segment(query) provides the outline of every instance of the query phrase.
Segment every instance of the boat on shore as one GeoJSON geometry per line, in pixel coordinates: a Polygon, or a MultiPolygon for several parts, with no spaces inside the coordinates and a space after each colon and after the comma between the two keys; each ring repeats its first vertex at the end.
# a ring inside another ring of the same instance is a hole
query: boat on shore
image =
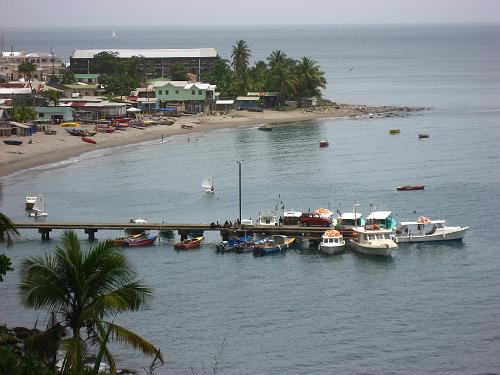
{"type": "Polygon", "coordinates": [[[26,210],[32,210],[35,203],[36,203],[37,197],[35,196],[26,196],[25,199],[25,206],[26,210]]]}
{"type": "Polygon", "coordinates": [[[377,224],[372,225],[366,225],[363,227],[357,227],[353,229],[353,238],[349,239],[349,244],[353,251],[363,255],[378,256],[387,257],[391,256],[392,250],[398,247],[397,245],[391,237],[392,233],[392,229],[386,229],[382,228],[377,224]]]}
{"type": "Polygon", "coordinates": [[[181,250],[186,250],[200,248],[202,242],[204,238],[203,236],[198,236],[200,237],[189,238],[178,243],[174,244],[174,249],[181,250]]]}
{"type": "Polygon", "coordinates": [[[181,128],[186,129],[193,129],[193,125],[187,124],[183,124],[182,123],[181,128]]]}
{"type": "Polygon", "coordinates": [[[327,230],[322,236],[322,242],[318,246],[318,250],[326,254],[332,255],[340,253],[345,250],[345,241],[340,231],[336,230],[327,230]]]}
{"type": "Polygon", "coordinates": [[[82,137],[81,140],[87,143],[95,144],[97,143],[96,140],[88,137],[82,137]]]}
{"type": "Polygon", "coordinates": [[[63,122],[65,123],[61,123],[60,126],[64,128],[67,127],[73,128],[75,127],[79,127],[80,125],[80,123],[76,122],[63,122]]]}
{"type": "Polygon", "coordinates": [[[289,237],[285,235],[274,235],[270,238],[262,242],[256,242],[253,251],[253,255],[266,255],[275,253],[287,250],[294,244],[296,239],[293,237],[289,237]]]}
{"type": "Polygon", "coordinates": [[[420,216],[416,221],[405,222],[401,222],[401,226],[396,229],[395,236],[397,242],[401,243],[441,241],[462,240],[466,233],[468,227],[455,226],[451,227],[445,226],[446,220],[432,220],[424,216],[420,216]]]}
{"type": "Polygon", "coordinates": [[[419,190],[423,190],[425,189],[425,185],[417,184],[415,185],[410,185],[400,186],[395,189],[398,191],[406,191],[419,190]]]}
{"type": "Polygon", "coordinates": [[[3,143],[7,145],[22,145],[23,141],[19,140],[4,140],[3,143]]]}

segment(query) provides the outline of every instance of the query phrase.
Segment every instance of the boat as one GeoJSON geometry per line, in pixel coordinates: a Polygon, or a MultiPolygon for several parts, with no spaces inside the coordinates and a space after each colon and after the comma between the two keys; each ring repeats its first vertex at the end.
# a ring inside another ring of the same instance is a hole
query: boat
{"type": "Polygon", "coordinates": [[[396,229],[395,236],[397,242],[400,243],[421,242],[440,241],[461,240],[463,239],[469,227],[456,226],[452,227],[445,226],[446,220],[432,220],[424,216],[419,216],[416,221],[405,222],[401,222],[401,226],[396,229]]]}
{"type": "Polygon", "coordinates": [[[386,229],[391,230],[395,229],[397,223],[393,216],[391,211],[373,211],[367,216],[366,221],[365,227],[372,226],[378,226],[382,229],[386,229]]]}
{"type": "MultiPolygon", "coordinates": [[[[139,234],[144,235],[147,233],[145,229],[141,227],[136,228],[134,227],[129,227],[125,229],[125,234],[128,235],[135,235],[139,234]]],[[[138,218],[140,219],[130,219],[129,222],[131,224],[147,224],[147,221],[144,219],[138,218]]]]}
{"type": "Polygon", "coordinates": [[[322,236],[322,242],[318,246],[318,250],[322,251],[323,253],[331,255],[340,253],[340,252],[344,251],[345,247],[345,241],[340,231],[336,230],[326,230],[322,236]]]}
{"type": "Polygon", "coordinates": [[[25,208],[28,210],[32,210],[35,203],[37,199],[37,197],[35,196],[26,196],[25,199],[25,208]]]}
{"type": "Polygon", "coordinates": [[[73,136],[85,137],[92,136],[93,136],[97,133],[95,132],[90,132],[84,129],[78,128],[70,128],[66,129],[66,132],[73,136]]]}
{"type": "Polygon", "coordinates": [[[400,186],[395,189],[398,191],[403,191],[420,190],[424,190],[425,186],[425,185],[418,184],[416,185],[410,185],[400,186]]]}
{"type": "Polygon", "coordinates": [[[124,246],[133,247],[144,247],[153,245],[156,240],[158,237],[158,235],[148,235],[150,236],[146,236],[138,238],[133,238],[126,241],[124,246]]]}
{"type": "Polygon", "coordinates": [[[97,132],[106,133],[111,133],[115,131],[116,129],[115,127],[105,126],[96,126],[94,130],[97,132]]]}
{"type": "Polygon", "coordinates": [[[283,235],[273,235],[271,238],[259,243],[255,243],[253,251],[254,255],[266,255],[287,250],[287,249],[294,244],[296,239],[294,237],[290,237],[283,235]]]}
{"type": "Polygon", "coordinates": [[[389,132],[389,134],[400,134],[400,129],[390,129],[389,132]]]}
{"type": "Polygon", "coordinates": [[[240,251],[240,253],[242,249],[249,247],[245,245],[253,245],[254,242],[252,238],[247,236],[240,237],[231,237],[226,241],[219,242],[216,246],[216,250],[219,252],[225,252],[240,251]]]}
{"type": "Polygon", "coordinates": [[[381,256],[387,257],[391,256],[392,250],[398,247],[396,243],[391,237],[393,230],[381,228],[377,223],[372,225],[366,225],[363,227],[357,227],[353,229],[353,237],[349,241],[350,247],[356,252],[364,255],[381,256]]]}
{"type": "Polygon", "coordinates": [[[47,212],[45,210],[45,205],[44,200],[42,195],[39,195],[34,204],[32,208],[32,212],[30,212],[29,216],[32,217],[38,218],[39,217],[45,217],[47,216],[47,212]]]}
{"type": "Polygon", "coordinates": [[[418,138],[421,139],[425,138],[429,138],[429,134],[423,133],[419,134],[418,133],[418,138]]]}
{"type": "Polygon", "coordinates": [[[174,244],[174,249],[181,250],[185,250],[199,248],[204,238],[203,236],[198,236],[200,237],[189,238],[178,243],[174,244]]]}
{"type": "Polygon", "coordinates": [[[265,124],[260,126],[259,125],[258,130],[265,131],[272,131],[273,129],[273,127],[271,125],[265,124]]]}
{"type": "Polygon", "coordinates": [[[329,146],[329,141],[327,140],[321,140],[319,143],[319,147],[321,148],[325,148],[329,146]]]}
{"type": "Polygon", "coordinates": [[[96,140],[88,137],[82,137],[81,140],[88,143],[95,144],[97,143],[96,140]]]}
{"type": "Polygon", "coordinates": [[[60,126],[64,128],[67,127],[79,127],[80,125],[80,123],[76,122],[63,122],[65,123],[61,123],[60,126]]]}
{"type": "Polygon", "coordinates": [[[339,218],[340,223],[342,231],[343,230],[351,230],[359,226],[364,226],[365,222],[365,219],[364,219],[362,214],[357,212],[356,213],[352,212],[347,212],[340,215],[339,218]]]}
{"type": "Polygon", "coordinates": [[[259,212],[259,214],[258,225],[263,226],[273,226],[278,225],[278,221],[276,219],[276,215],[272,212],[268,210],[266,210],[259,212]]]}
{"type": "Polygon", "coordinates": [[[209,177],[204,177],[201,183],[201,187],[203,187],[204,188],[206,193],[209,194],[214,194],[215,190],[214,189],[213,178],[209,177]]]}
{"type": "Polygon", "coordinates": [[[138,239],[142,237],[144,237],[142,233],[137,233],[139,234],[130,235],[126,235],[121,237],[117,237],[117,238],[113,240],[108,240],[115,246],[126,246],[126,244],[129,240],[134,239],[138,239]]]}
{"type": "Polygon", "coordinates": [[[283,224],[286,225],[298,225],[301,217],[302,216],[302,212],[298,211],[285,211],[287,212],[283,212],[283,224]]]}
{"type": "Polygon", "coordinates": [[[189,124],[183,124],[182,123],[181,128],[186,129],[193,129],[193,126],[189,124]]]}
{"type": "Polygon", "coordinates": [[[7,145],[20,145],[24,142],[20,140],[4,140],[3,143],[7,145]]]}

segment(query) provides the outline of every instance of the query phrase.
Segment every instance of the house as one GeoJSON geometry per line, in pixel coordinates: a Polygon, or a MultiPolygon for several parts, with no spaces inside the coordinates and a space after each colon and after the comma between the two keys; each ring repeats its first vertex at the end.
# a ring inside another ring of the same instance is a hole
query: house
{"type": "Polygon", "coordinates": [[[61,100],[59,106],[62,107],[72,107],[75,111],[75,120],[82,122],[94,122],[98,119],[104,118],[109,119],[124,117],[126,116],[126,103],[119,103],[113,102],[97,97],[86,97],[81,99],[76,98],[72,99],[68,98],[61,100]]]}
{"type": "Polygon", "coordinates": [[[184,66],[189,73],[196,74],[199,80],[204,72],[209,72],[212,68],[218,56],[218,54],[215,48],[175,49],[111,49],[74,50],[70,58],[70,68],[75,74],[90,73],[90,66],[95,55],[102,52],[115,52],[120,59],[127,60],[134,56],[141,56],[144,60],[144,74],[146,79],[150,79],[156,77],[167,77],[171,76],[171,67],[175,64],[180,64],[184,66]]]}
{"type": "Polygon", "coordinates": [[[98,83],[99,74],[83,73],[79,73],[81,74],[74,74],[74,76],[77,82],[79,82],[87,84],[97,85],[98,83]]]}
{"type": "Polygon", "coordinates": [[[49,107],[35,107],[35,111],[39,114],[35,122],[42,123],[48,123],[59,124],[65,122],[71,122],[75,120],[75,109],[68,107],[53,106],[49,107]]]}
{"type": "Polygon", "coordinates": [[[276,107],[278,103],[278,93],[276,92],[248,92],[247,95],[249,97],[259,97],[264,108],[269,108],[276,107]]]}
{"type": "Polygon", "coordinates": [[[8,122],[8,123],[12,128],[12,135],[23,136],[29,136],[33,135],[36,131],[36,125],[30,125],[17,122],[13,121],[8,122]]]}
{"type": "Polygon", "coordinates": [[[312,97],[308,98],[301,98],[300,101],[300,107],[305,108],[309,108],[316,107],[317,105],[317,98],[315,97],[312,97]]]}
{"type": "Polygon", "coordinates": [[[211,110],[215,100],[215,92],[216,86],[200,82],[193,83],[186,81],[158,81],[153,84],[155,95],[159,102],[159,109],[167,107],[178,107],[180,111],[184,111],[188,113],[197,113],[211,110]]]}
{"type": "Polygon", "coordinates": [[[257,96],[241,96],[236,98],[235,102],[235,106],[237,110],[259,110],[261,109],[260,98],[257,96]]]}
{"type": "Polygon", "coordinates": [[[0,87],[0,99],[10,99],[16,105],[27,105],[32,103],[33,94],[31,88],[19,87],[0,87]]]}
{"type": "Polygon", "coordinates": [[[25,61],[29,61],[36,65],[36,70],[31,73],[31,79],[34,79],[46,81],[49,77],[53,76],[58,77],[65,68],[65,65],[62,59],[50,53],[32,53],[8,51],[0,51],[0,75],[10,81],[15,81],[24,78],[24,73],[19,71],[19,65],[25,61]]]}
{"type": "Polygon", "coordinates": [[[235,108],[234,102],[236,102],[233,100],[217,100],[215,104],[215,110],[225,112],[227,112],[235,108]]]}

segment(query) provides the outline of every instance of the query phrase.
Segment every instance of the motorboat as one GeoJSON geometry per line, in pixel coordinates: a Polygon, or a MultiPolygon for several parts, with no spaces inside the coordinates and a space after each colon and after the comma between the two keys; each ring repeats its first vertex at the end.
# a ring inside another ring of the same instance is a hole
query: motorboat
{"type": "Polygon", "coordinates": [[[327,140],[321,140],[319,143],[319,147],[321,148],[325,148],[329,146],[329,141],[327,140]]]}
{"type": "Polygon", "coordinates": [[[248,236],[243,236],[241,237],[234,237],[230,238],[226,241],[223,241],[216,245],[216,250],[219,252],[228,252],[237,251],[247,247],[246,245],[253,245],[253,241],[254,242],[252,238],[248,236]]]}
{"type": "Polygon", "coordinates": [[[353,236],[349,241],[350,247],[356,252],[365,255],[379,256],[390,257],[393,249],[397,248],[396,242],[391,238],[392,230],[382,228],[377,224],[373,224],[371,225],[366,225],[363,227],[357,227],[353,229],[353,236]]]}
{"type": "Polygon", "coordinates": [[[153,245],[156,240],[158,237],[158,235],[147,235],[149,236],[144,236],[137,238],[132,238],[125,241],[124,246],[133,247],[144,247],[153,245]]]}
{"type": "Polygon", "coordinates": [[[267,210],[266,210],[259,212],[259,214],[258,225],[263,226],[273,226],[278,225],[278,221],[276,220],[276,216],[274,212],[267,210]]]}
{"type": "Polygon", "coordinates": [[[36,218],[41,217],[45,217],[49,214],[45,211],[45,203],[42,195],[39,195],[35,202],[29,215],[30,217],[34,217],[36,218]]]}
{"type": "Polygon", "coordinates": [[[287,250],[291,246],[295,243],[295,237],[290,237],[283,235],[274,235],[269,239],[255,244],[253,251],[254,255],[265,255],[283,251],[287,250]]]}
{"type": "Polygon", "coordinates": [[[429,138],[430,137],[429,134],[423,133],[422,134],[418,134],[418,138],[421,139],[429,138]]]}
{"type": "Polygon", "coordinates": [[[424,216],[420,216],[416,221],[406,222],[401,222],[401,226],[396,229],[395,236],[398,243],[420,242],[435,241],[439,241],[462,240],[466,233],[468,227],[455,226],[453,227],[445,226],[446,220],[432,220],[424,216]]]}
{"type": "Polygon", "coordinates": [[[202,242],[204,238],[203,236],[198,236],[200,237],[189,238],[178,243],[174,244],[174,249],[181,250],[187,250],[191,249],[200,248],[202,242]]]}
{"type": "Polygon", "coordinates": [[[272,131],[273,129],[272,125],[265,124],[260,126],[259,125],[258,130],[265,131],[272,131]]]}
{"type": "Polygon", "coordinates": [[[37,197],[35,196],[26,196],[25,199],[25,208],[28,210],[32,210],[35,203],[37,199],[37,197]]]}
{"type": "Polygon", "coordinates": [[[358,212],[354,213],[355,212],[347,212],[340,215],[339,218],[340,223],[342,230],[351,230],[356,227],[360,226],[364,226],[365,222],[365,219],[363,218],[363,214],[362,214],[358,212]]]}
{"type": "Polygon", "coordinates": [[[213,181],[213,178],[209,177],[204,177],[201,183],[201,187],[203,187],[204,188],[206,193],[209,194],[214,194],[215,192],[213,181]]]}
{"type": "Polygon", "coordinates": [[[420,190],[424,190],[425,186],[425,185],[418,184],[416,185],[410,185],[400,186],[395,189],[398,191],[405,191],[420,190]]]}
{"type": "Polygon", "coordinates": [[[367,217],[365,226],[370,225],[378,226],[382,229],[386,229],[391,230],[395,229],[397,223],[393,216],[391,211],[372,211],[367,217]]]}
{"type": "Polygon", "coordinates": [[[331,255],[340,253],[340,252],[344,251],[345,247],[345,241],[340,231],[336,230],[327,230],[322,236],[322,242],[318,246],[318,250],[322,251],[323,253],[331,255]]]}

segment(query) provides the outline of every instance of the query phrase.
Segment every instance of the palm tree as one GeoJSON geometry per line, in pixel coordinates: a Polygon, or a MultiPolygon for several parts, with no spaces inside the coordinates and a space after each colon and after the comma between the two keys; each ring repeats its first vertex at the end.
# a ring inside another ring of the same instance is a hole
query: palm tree
{"type": "Polygon", "coordinates": [[[325,88],[327,83],[323,72],[319,68],[317,62],[310,58],[306,57],[302,57],[297,66],[297,72],[299,83],[299,95],[307,97],[316,96],[320,96],[319,88],[325,88]]]}
{"type": "Polygon", "coordinates": [[[53,106],[57,106],[60,100],[60,99],[64,97],[64,93],[62,91],[50,89],[48,90],[43,92],[43,96],[47,98],[51,103],[52,101],[53,106]]]}
{"type": "Polygon", "coordinates": [[[37,65],[28,60],[25,60],[19,64],[18,68],[19,72],[22,72],[26,78],[26,76],[27,74],[30,79],[31,77],[31,73],[35,71],[36,71],[37,65]]]}
{"type": "MultiPolygon", "coordinates": [[[[13,246],[13,237],[20,234],[15,228],[13,222],[7,216],[0,212],[0,242],[6,242],[8,247],[13,246]]],[[[10,258],[4,254],[0,254],[0,282],[3,281],[3,277],[8,271],[12,271],[10,258]]]]}
{"type": "Polygon", "coordinates": [[[231,56],[232,60],[232,66],[236,73],[246,71],[249,64],[249,60],[251,55],[251,51],[248,46],[246,41],[242,40],[238,40],[235,45],[232,46],[232,52],[231,56]]]}
{"type": "Polygon", "coordinates": [[[71,369],[80,375],[89,345],[97,347],[106,358],[110,366],[112,373],[116,373],[116,365],[112,355],[107,347],[108,338],[131,346],[149,355],[158,355],[163,363],[160,351],[147,341],[133,332],[115,324],[113,320],[117,313],[132,310],[138,310],[152,294],[151,289],[135,280],[136,274],[128,260],[108,240],[86,251],[81,249],[79,240],[74,232],[67,231],[63,234],[62,247],[56,246],[55,253],[25,259],[22,264],[20,285],[22,300],[25,306],[36,309],[47,309],[55,315],[60,324],[70,332],[70,337],[61,342],[66,352],[61,372],[66,375],[71,369]],[[81,334],[86,331],[86,336],[81,334]]]}

